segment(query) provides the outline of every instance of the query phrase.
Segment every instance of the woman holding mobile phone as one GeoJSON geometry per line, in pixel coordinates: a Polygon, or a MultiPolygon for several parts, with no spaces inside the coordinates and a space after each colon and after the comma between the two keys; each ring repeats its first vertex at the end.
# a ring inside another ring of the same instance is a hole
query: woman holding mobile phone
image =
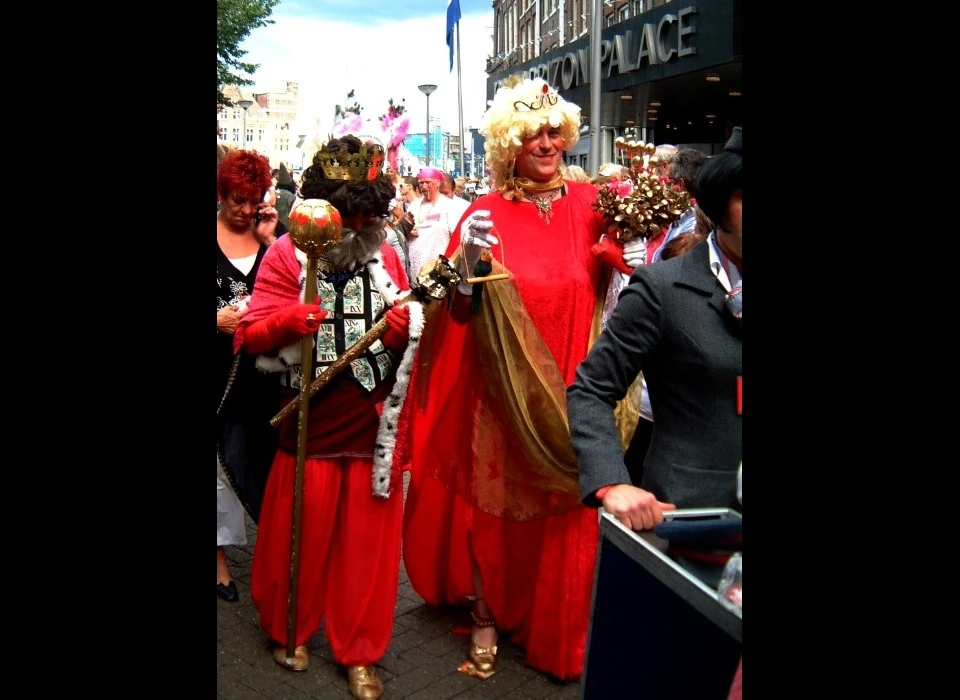
{"type": "Polygon", "coordinates": [[[218,419],[217,506],[217,596],[225,601],[236,602],[240,597],[229,571],[225,546],[246,544],[245,508],[256,522],[269,465],[276,445],[270,422],[272,409],[261,415],[252,414],[259,407],[275,408],[278,400],[256,398],[280,391],[276,379],[257,372],[251,362],[233,354],[233,337],[240,319],[244,315],[261,260],[277,233],[278,219],[269,163],[265,157],[253,151],[236,150],[228,153],[218,167],[217,184],[219,210],[217,216],[217,343],[216,357],[218,419]]]}
{"type": "Polygon", "coordinates": [[[279,211],[276,207],[278,199],[276,187],[271,185],[265,192],[261,201],[258,205],[258,210],[256,215],[254,232],[258,239],[267,245],[271,244],[280,236],[288,231],[280,220],[279,211]]]}

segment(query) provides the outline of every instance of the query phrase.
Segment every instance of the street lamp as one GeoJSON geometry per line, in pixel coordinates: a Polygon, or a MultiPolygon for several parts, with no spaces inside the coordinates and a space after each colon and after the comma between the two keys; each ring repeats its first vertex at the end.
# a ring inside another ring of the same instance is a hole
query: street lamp
{"type": "Polygon", "coordinates": [[[246,151],[246,124],[247,110],[252,106],[253,102],[250,100],[239,100],[238,105],[244,110],[243,127],[242,149],[246,151]]]}
{"type": "Polygon", "coordinates": [[[429,106],[429,96],[437,89],[437,85],[429,84],[418,85],[418,88],[422,93],[426,95],[426,165],[430,166],[430,129],[429,106]]]}

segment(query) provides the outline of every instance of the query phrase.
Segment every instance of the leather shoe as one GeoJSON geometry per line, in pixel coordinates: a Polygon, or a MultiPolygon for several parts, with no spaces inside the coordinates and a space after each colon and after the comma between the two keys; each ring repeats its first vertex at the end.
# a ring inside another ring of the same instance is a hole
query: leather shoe
{"type": "Polygon", "coordinates": [[[368,666],[350,666],[347,670],[349,691],[353,697],[362,700],[374,700],[381,697],[383,691],[383,687],[373,668],[368,666]]]}
{"type": "Polygon", "coordinates": [[[303,645],[295,647],[293,659],[288,660],[286,656],[286,645],[274,647],[273,655],[276,662],[280,665],[289,670],[296,671],[306,671],[309,667],[309,655],[307,647],[303,645]]]}
{"type": "Polygon", "coordinates": [[[228,602],[237,602],[239,599],[239,594],[235,582],[231,581],[227,586],[220,583],[217,584],[217,596],[228,602]]]}

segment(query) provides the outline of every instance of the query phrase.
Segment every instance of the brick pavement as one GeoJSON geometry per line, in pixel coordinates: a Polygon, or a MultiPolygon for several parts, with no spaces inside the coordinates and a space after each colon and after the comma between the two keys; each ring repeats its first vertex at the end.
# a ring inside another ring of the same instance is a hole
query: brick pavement
{"type": "MultiPolygon", "coordinates": [[[[401,564],[400,579],[393,634],[386,654],[376,668],[385,686],[384,699],[440,700],[446,698],[503,698],[509,700],[555,699],[574,700],[580,697],[580,684],[560,682],[524,665],[522,650],[507,640],[499,641],[500,656],[496,674],[484,681],[461,674],[456,669],[466,660],[467,636],[454,633],[454,628],[467,628],[471,622],[465,609],[428,606],[413,590],[401,564]]],[[[322,627],[309,643],[310,669],[303,673],[287,671],[274,662],[269,641],[260,629],[249,591],[251,562],[256,538],[256,526],[247,518],[248,543],[242,547],[226,547],[232,575],[240,593],[240,602],[228,603],[217,598],[217,700],[253,700],[289,698],[350,699],[345,675],[333,661],[322,627]]]]}

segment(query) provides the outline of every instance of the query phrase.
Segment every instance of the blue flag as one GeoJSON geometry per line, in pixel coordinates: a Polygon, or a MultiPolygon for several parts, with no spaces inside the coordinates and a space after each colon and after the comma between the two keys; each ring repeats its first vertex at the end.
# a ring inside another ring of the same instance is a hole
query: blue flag
{"type": "Polygon", "coordinates": [[[450,71],[452,71],[454,50],[454,29],[461,18],[461,12],[459,0],[447,0],[446,37],[446,42],[449,48],[450,71]]]}

